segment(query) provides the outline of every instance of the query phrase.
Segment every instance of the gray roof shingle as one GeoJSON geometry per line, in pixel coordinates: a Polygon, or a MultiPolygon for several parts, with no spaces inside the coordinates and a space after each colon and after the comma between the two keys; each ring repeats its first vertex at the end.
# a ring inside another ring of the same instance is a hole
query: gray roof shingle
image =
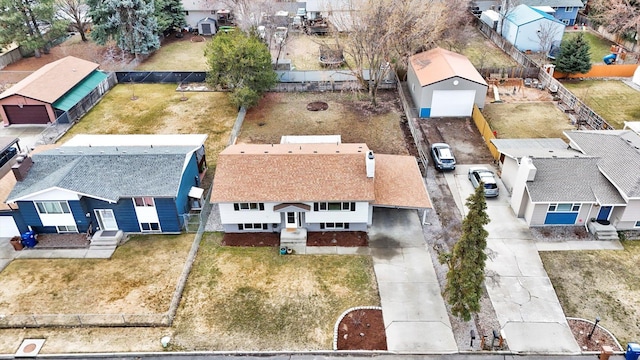
{"type": "Polygon", "coordinates": [[[519,159],[525,156],[538,158],[557,157],[579,157],[586,156],[574,149],[569,149],[567,143],[563,140],[559,138],[531,138],[529,139],[492,139],[491,141],[496,147],[499,152],[513,158],[519,159]]]}
{"type": "Polygon", "coordinates": [[[601,172],[607,176],[627,197],[635,198],[640,196],[640,136],[632,131],[603,130],[601,131],[567,131],[565,133],[574,144],[587,155],[596,156],[600,158],[598,164],[601,172]]]}
{"type": "Polygon", "coordinates": [[[116,202],[119,198],[137,196],[176,197],[187,155],[195,149],[191,146],[164,146],[152,147],[132,146],[128,147],[63,147],[32,155],[33,165],[23,181],[17,182],[9,196],[8,202],[12,202],[34,193],[52,188],[64,189],[100,199],[116,202]]]}
{"type": "Polygon", "coordinates": [[[537,170],[534,181],[527,183],[527,188],[532,202],[575,202],[598,203],[604,205],[627,204],[617,190],[598,169],[598,163],[600,159],[593,157],[584,157],[582,158],[559,158],[531,159],[537,170]]]}

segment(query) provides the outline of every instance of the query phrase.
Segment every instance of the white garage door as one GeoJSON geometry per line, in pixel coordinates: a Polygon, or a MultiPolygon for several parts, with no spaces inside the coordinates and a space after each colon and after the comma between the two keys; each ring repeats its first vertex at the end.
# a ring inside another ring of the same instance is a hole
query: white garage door
{"type": "Polygon", "coordinates": [[[476,92],[475,90],[435,90],[433,93],[430,117],[466,117],[471,116],[476,92]]]}
{"type": "Polygon", "coordinates": [[[0,238],[7,237],[19,236],[20,234],[18,229],[12,216],[0,216],[0,238]]]}

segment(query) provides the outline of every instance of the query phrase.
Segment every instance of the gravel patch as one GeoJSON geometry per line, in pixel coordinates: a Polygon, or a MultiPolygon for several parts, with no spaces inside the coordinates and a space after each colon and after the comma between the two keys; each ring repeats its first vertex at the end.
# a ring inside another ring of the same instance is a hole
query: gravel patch
{"type": "Polygon", "coordinates": [[[598,241],[593,234],[590,234],[584,226],[549,226],[545,227],[530,227],[531,233],[536,242],[551,242],[574,241],[598,241]]]}

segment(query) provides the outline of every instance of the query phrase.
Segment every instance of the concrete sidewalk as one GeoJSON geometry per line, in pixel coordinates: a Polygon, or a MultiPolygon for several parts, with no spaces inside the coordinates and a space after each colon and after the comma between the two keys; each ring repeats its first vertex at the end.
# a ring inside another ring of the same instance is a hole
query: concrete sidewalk
{"type": "Polygon", "coordinates": [[[458,350],[440,288],[430,256],[426,247],[418,214],[415,210],[404,210],[375,208],[373,218],[373,224],[369,233],[369,245],[374,264],[374,270],[377,278],[386,330],[388,351],[407,353],[452,353],[458,350]]]}
{"type": "MultiPolygon", "coordinates": [[[[572,334],[561,306],[539,256],[537,247],[525,222],[514,215],[509,205],[509,195],[500,180],[500,197],[493,199],[487,199],[487,212],[491,220],[485,228],[489,233],[487,244],[488,259],[486,265],[486,287],[510,351],[521,353],[580,354],[580,349],[572,334]]],[[[466,213],[463,202],[474,190],[467,177],[468,165],[459,165],[454,173],[445,177],[452,192],[457,192],[457,204],[461,213],[466,213]]]]}

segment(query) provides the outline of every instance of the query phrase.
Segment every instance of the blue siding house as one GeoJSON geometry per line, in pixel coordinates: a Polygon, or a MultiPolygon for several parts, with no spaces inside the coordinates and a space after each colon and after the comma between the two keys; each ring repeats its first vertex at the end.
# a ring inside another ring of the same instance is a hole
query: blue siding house
{"type": "Polygon", "coordinates": [[[180,233],[183,228],[185,216],[203,201],[192,194],[203,194],[199,184],[206,170],[204,145],[207,135],[78,135],[60,147],[36,153],[22,161],[13,171],[17,181],[5,203],[10,205],[18,228],[21,232],[33,230],[37,233],[90,233],[100,230],[119,230],[126,233],[143,233],[147,232],[180,233]]]}
{"type": "Polygon", "coordinates": [[[549,7],[553,9],[553,12],[549,14],[553,16],[558,20],[568,26],[572,26],[576,24],[576,19],[579,11],[584,5],[582,0],[525,0],[520,3],[533,7],[549,7]]]}

